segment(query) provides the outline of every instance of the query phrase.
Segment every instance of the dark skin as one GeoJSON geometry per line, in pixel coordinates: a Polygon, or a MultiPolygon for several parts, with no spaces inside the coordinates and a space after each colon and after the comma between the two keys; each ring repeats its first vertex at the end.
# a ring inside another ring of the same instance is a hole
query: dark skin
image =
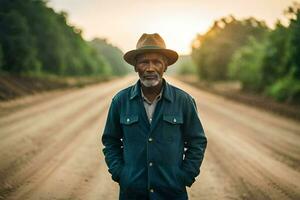
{"type": "MultiPolygon", "coordinates": [[[[137,56],[135,68],[135,71],[140,75],[138,76],[143,77],[147,80],[151,81],[158,80],[154,77],[156,76],[151,76],[151,74],[157,73],[161,79],[163,75],[167,68],[167,64],[162,54],[156,53],[146,53],[141,55],[137,56]]],[[[153,103],[154,100],[159,94],[162,88],[162,80],[160,80],[158,84],[154,86],[148,87],[142,84],[141,85],[143,93],[147,98],[149,100],[153,103]]]]}

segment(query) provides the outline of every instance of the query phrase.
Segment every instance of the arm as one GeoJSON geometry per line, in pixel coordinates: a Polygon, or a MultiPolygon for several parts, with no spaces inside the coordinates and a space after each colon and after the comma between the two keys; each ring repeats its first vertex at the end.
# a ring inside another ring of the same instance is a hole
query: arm
{"type": "Polygon", "coordinates": [[[114,100],[114,98],[111,103],[110,107],[105,127],[102,138],[102,142],[104,146],[103,151],[105,158],[106,163],[109,169],[108,170],[111,174],[114,181],[118,182],[120,177],[120,174],[122,170],[123,166],[123,147],[122,149],[123,144],[121,140],[123,133],[122,135],[122,130],[120,125],[119,112],[117,108],[117,106],[114,100]]]}
{"type": "Polygon", "coordinates": [[[205,150],[207,145],[207,139],[204,132],[201,122],[198,116],[196,104],[193,98],[189,97],[186,103],[185,109],[183,130],[184,138],[184,146],[186,149],[182,167],[183,178],[186,185],[190,187],[193,183],[195,181],[195,177],[199,175],[200,171],[200,167],[202,163],[204,155],[205,150]]]}

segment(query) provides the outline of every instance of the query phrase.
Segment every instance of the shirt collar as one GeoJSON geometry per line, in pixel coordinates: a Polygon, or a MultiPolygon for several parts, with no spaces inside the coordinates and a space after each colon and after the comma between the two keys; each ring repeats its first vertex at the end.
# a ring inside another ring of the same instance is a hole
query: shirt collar
{"type": "Polygon", "coordinates": [[[146,100],[147,104],[151,105],[152,104],[156,101],[159,101],[161,99],[163,91],[164,88],[162,88],[159,94],[158,94],[153,102],[150,102],[146,96],[144,96],[142,89],[143,88],[140,88],[141,94],[141,95],[145,102],[146,100]]]}
{"type": "MultiPolygon", "coordinates": [[[[171,87],[163,77],[163,85],[162,96],[166,99],[171,102],[173,102],[173,98],[172,91],[170,87],[171,87]]],[[[141,84],[139,79],[136,84],[131,88],[130,95],[130,100],[134,99],[135,97],[140,96],[141,98],[141,84]]]]}

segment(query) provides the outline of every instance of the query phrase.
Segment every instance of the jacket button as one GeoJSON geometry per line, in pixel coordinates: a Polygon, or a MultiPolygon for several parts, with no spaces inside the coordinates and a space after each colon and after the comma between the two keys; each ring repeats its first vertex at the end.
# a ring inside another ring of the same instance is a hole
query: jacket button
{"type": "Polygon", "coordinates": [[[130,119],[128,117],[126,121],[129,122],[130,122],[130,119]]]}
{"type": "Polygon", "coordinates": [[[151,191],[149,192],[154,193],[154,190],[152,189],[149,190],[151,191]]]}
{"type": "Polygon", "coordinates": [[[151,161],[149,164],[150,167],[154,165],[153,164],[151,161]]]}
{"type": "Polygon", "coordinates": [[[151,142],[154,140],[151,138],[149,138],[148,141],[151,142]]]}

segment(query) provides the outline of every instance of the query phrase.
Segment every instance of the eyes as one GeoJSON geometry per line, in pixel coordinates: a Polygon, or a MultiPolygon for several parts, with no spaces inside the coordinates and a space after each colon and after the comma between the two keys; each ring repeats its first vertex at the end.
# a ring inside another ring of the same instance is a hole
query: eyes
{"type": "Polygon", "coordinates": [[[163,61],[156,59],[154,60],[143,60],[137,61],[137,65],[143,67],[143,66],[147,66],[151,64],[149,63],[151,63],[156,66],[161,67],[159,66],[163,66],[164,62],[163,64],[163,61]]]}

